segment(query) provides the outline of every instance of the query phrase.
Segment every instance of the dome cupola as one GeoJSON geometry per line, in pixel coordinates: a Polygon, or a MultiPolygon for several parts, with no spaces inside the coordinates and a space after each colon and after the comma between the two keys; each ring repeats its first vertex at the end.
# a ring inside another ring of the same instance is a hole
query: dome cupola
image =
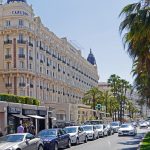
{"type": "Polygon", "coordinates": [[[88,56],[87,61],[93,65],[96,65],[96,61],[94,56],[90,48],[90,54],[88,56]]]}
{"type": "Polygon", "coordinates": [[[26,0],[7,0],[7,3],[14,2],[22,2],[27,3],[26,0]]]}

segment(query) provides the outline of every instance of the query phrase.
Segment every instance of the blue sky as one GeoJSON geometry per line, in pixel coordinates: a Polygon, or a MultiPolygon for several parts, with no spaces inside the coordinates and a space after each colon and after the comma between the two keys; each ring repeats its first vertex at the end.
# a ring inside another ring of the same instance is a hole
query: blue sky
{"type": "Polygon", "coordinates": [[[77,0],[28,0],[28,3],[33,5],[33,8],[36,16],[40,16],[43,24],[47,27],[59,37],[66,37],[81,48],[83,57],[87,58],[88,55],[91,48],[95,56],[98,68],[98,72],[100,77],[100,81],[106,82],[111,74],[117,74],[122,78],[127,80],[131,82],[133,81],[131,73],[132,62],[128,55],[123,48],[122,41],[118,30],[119,28],[119,24],[121,20],[118,16],[122,8],[129,3],[138,2],[135,0],[77,0]]]}

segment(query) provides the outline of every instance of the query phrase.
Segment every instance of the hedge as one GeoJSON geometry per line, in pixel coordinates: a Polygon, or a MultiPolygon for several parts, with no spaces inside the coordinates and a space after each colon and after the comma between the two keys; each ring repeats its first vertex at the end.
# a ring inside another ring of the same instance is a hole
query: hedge
{"type": "Polygon", "coordinates": [[[24,104],[35,105],[39,106],[40,105],[40,101],[34,98],[25,96],[19,96],[8,94],[0,94],[0,101],[4,101],[8,102],[19,103],[24,104]]]}

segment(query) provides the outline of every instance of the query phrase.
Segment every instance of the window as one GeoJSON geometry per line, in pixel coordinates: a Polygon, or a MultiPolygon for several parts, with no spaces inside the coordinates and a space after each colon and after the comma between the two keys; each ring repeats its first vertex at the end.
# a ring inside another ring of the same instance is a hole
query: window
{"type": "Polygon", "coordinates": [[[24,62],[22,61],[21,60],[19,65],[20,69],[23,69],[24,67],[24,62]]]}
{"type": "Polygon", "coordinates": [[[25,79],[24,80],[24,76],[21,76],[20,79],[20,83],[24,83],[25,79]]]}
{"type": "Polygon", "coordinates": [[[6,20],[5,24],[6,26],[7,27],[11,25],[10,20],[6,20]]]}
{"type": "Polygon", "coordinates": [[[6,69],[9,70],[10,68],[11,63],[9,62],[7,62],[6,65],[6,69]]]}
{"type": "Polygon", "coordinates": [[[23,34],[21,32],[19,35],[19,41],[23,41],[23,34]]]}
{"type": "Polygon", "coordinates": [[[24,53],[24,48],[20,47],[19,50],[19,54],[23,55],[24,53]]]}
{"type": "Polygon", "coordinates": [[[33,57],[32,56],[32,52],[33,51],[29,50],[29,56],[33,57]]]}
{"type": "Polygon", "coordinates": [[[32,69],[32,64],[29,64],[29,69],[32,69]]]}
{"type": "Polygon", "coordinates": [[[9,41],[10,37],[7,33],[6,37],[6,41],[9,41]]]}
{"type": "Polygon", "coordinates": [[[23,26],[24,25],[24,21],[21,19],[19,19],[19,26],[23,26]]]}
{"type": "Polygon", "coordinates": [[[7,48],[6,51],[6,55],[10,55],[10,48],[7,48]]]}

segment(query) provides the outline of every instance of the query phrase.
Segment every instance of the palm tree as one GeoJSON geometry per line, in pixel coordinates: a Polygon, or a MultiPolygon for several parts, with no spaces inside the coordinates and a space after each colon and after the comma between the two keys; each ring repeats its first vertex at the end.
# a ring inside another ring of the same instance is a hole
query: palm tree
{"type": "Polygon", "coordinates": [[[125,16],[123,21],[121,22],[120,27],[119,29],[121,33],[125,33],[123,38],[124,42],[124,44],[127,48],[127,51],[130,57],[132,58],[133,62],[133,67],[132,71],[134,76],[135,76],[135,83],[136,87],[139,91],[139,93],[143,93],[146,94],[146,97],[150,97],[149,92],[150,94],[150,49],[150,37],[149,39],[150,31],[150,8],[149,6],[150,2],[149,0],[145,0],[144,3],[141,2],[130,4],[124,7],[120,14],[120,16],[124,15],[125,16]]]}
{"type": "MultiPolygon", "coordinates": [[[[97,102],[100,98],[102,94],[102,93],[99,89],[98,87],[94,87],[92,88],[84,94],[84,96],[82,100],[83,103],[91,106],[91,107],[94,111],[96,109],[97,102]]],[[[94,116],[96,116],[96,113],[94,112],[94,116]]]]}

